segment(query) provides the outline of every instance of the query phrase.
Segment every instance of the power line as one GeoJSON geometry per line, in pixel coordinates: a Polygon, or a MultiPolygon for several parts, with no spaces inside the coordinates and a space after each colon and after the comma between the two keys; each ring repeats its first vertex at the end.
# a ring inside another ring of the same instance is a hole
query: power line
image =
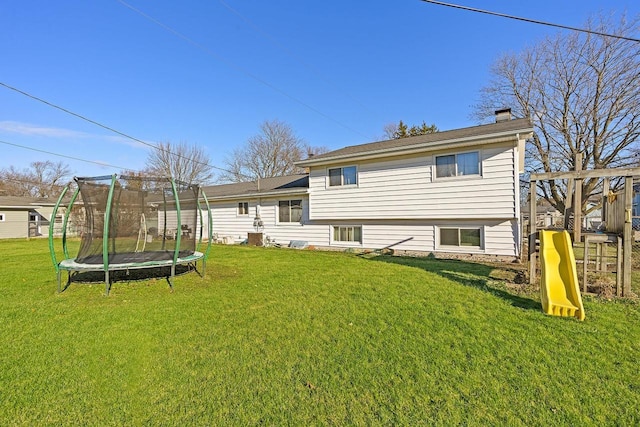
{"type": "MultiPolygon", "coordinates": [[[[14,91],[32,99],[59,110],[95,125],[115,133],[126,138],[150,147],[157,150],[165,151],[169,154],[179,158],[182,158],[194,163],[206,166],[225,172],[234,174],[234,172],[203,162],[182,155],[178,153],[173,153],[170,151],[159,147],[153,144],[134,137],[91,119],[45,100],[29,93],[9,85],[3,82],[0,82],[0,86],[4,86],[6,88],[14,91]]],[[[240,175],[247,177],[249,176],[240,173],[240,175]]]]}
{"type": "Polygon", "coordinates": [[[69,185],[73,184],[73,181],[67,181],[68,174],[67,175],[59,176],[57,180],[53,182],[35,181],[8,176],[2,176],[2,183],[0,183],[0,196],[15,197],[45,198],[54,197],[58,196],[48,193],[60,193],[65,185],[69,185]],[[39,196],[43,191],[47,194],[43,196],[39,196]],[[14,183],[8,185],[5,183],[14,183]]]}
{"type": "Polygon", "coordinates": [[[103,162],[93,161],[71,156],[60,154],[53,152],[48,151],[34,148],[5,141],[0,140],[0,143],[24,149],[42,153],[55,156],[69,159],[83,162],[90,163],[102,166],[125,170],[130,169],[125,167],[113,165],[108,164],[103,162]]]}
{"type": "Polygon", "coordinates": [[[315,74],[316,77],[332,88],[357,104],[370,114],[377,114],[370,109],[367,105],[349,94],[343,91],[325,77],[314,67],[301,59],[269,33],[265,31],[248,18],[243,15],[237,10],[232,7],[224,0],[218,0],[222,5],[240,18],[257,33],[266,39],[296,61],[315,74]]]}
{"type": "Polygon", "coordinates": [[[437,5],[460,9],[473,12],[486,14],[505,18],[527,22],[542,25],[565,29],[596,35],[597,35],[635,42],[640,42],[640,39],[617,35],[580,28],[574,27],[542,21],[511,15],[480,9],[470,7],[461,5],[432,0],[420,0],[420,1],[437,5]]]}
{"type": "Polygon", "coordinates": [[[291,95],[269,82],[252,73],[248,70],[215,53],[210,49],[145,13],[122,0],[116,0],[121,4],[162,28],[177,37],[183,40],[233,69],[234,69],[264,85],[282,95],[327,119],[350,131],[363,137],[368,140],[368,136],[339,121],[297,98],[291,95]]]}

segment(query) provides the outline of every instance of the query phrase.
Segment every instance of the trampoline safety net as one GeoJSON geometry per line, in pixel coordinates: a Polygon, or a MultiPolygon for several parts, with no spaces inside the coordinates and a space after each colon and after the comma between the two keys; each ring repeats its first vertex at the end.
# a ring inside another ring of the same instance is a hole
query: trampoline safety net
{"type": "Polygon", "coordinates": [[[199,213],[198,206],[199,187],[164,178],[153,178],[121,175],[85,178],[76,178],[82,204],[74,206],[75,216],[80,225],[81,239],[80,249],[76,258],[78,262],[86,264],[100,264],[104,263],[103,252],[108,253],[108,264],[148,262],[174,259],[176,244],[179,244],[179,257],[191,255],[196,250],[199,213]]]}

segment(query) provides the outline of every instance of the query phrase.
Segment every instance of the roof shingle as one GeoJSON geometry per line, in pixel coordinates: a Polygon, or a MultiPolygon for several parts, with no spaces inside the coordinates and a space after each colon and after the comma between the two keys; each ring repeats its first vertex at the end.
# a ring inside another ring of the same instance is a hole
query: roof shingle
{"type": "Polygon", "coordinates": [[[472,138],[479,138],[485,136],[522,130],[533,131],[531,123],[529,119],[515,119],[501,122],[439,132],[416,136],[382,141],[350,146],[344,148],[314,156],[297,163],[300,165],[311,163],[326,159],[332,159],[347,158],[360,155],[365,155],[370,153],[409,149],[426,144],[444,144],[450,141],[472,138]]]}
{"type": "Polygon", "coordinates": [[[238,196],[238,197],[268,193],[281,192],[285,193],[294,190],[306,190],[308,187],[308,174],[299,174],[297,175],[292,175],[268,178],[264,178],[257,181],[246,182],[208,186],[202,188],[208,199],[220,198],[238,196]]]}

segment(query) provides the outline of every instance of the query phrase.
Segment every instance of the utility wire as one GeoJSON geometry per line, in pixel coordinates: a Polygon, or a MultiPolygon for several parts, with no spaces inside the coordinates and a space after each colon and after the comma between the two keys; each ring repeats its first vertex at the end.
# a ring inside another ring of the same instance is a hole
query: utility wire
{"type": "MultiPolygon", "coordinates": [[[[2,177],[3,182],[11,182],[23,184],[30,184],[34,186],[50,186],[56,187],[54,186],[64,187],[65,184],[61,184],[57,182],[55,183],[47,183],[29,180],[9,177],[2,177]]],[[[5,189],[0,188],[0,196],[4,195],[1,194],[5,189]]],[[[37,198],[39,196],[24,196],[27,197],[33,197],[37,198]]],[[[15,197],[23,197],[21,196],[12,196],[15,197]]],[[[63,176],[63,178],[65,177],[67,176],[63,176]]]]}
{"type": "Polygon", "coordinates": [[[59,157],[65,158],[78,161],[95,164],[100,166],[113,168],[118,169],[125,170],[130,169],[125,167],[113,165],[101,162],[88,160],[76,157],[60,154],[44,150],[34,148],[9,142],[0,140],[0,144],[8,145],[24,149],[38,152],[59,157]]]}
{"type": "MultiPolygon", "coordinates": [[[[179,158],[183,158],[189,161],[228,173],[237,174],[226,169],[222,168],[184,156],[178,153],[173,153],[168,150],[165,150],[153,144],[134,137],[79,114],[57,105],[19,89],[0,81],[0,86],[4,86],[6,88],[14,91],[51,107],[59,110],[93,124],[102,128],[108,130],[126,138],[150,147],[157,150],[165,151],[169,154],[179,158]]],[[[247,177],[245,174],[240,173],[238,174],[247,177]]]]}
{"type": "Polygon", "coordinates": [[[293,101],[299,104],[321,116],[348,130],[369,140],[369,137],[334,118],[326,114],[305,102],[289,94],[283,90],[254,74],[242,67],[217,54],[202,44],[197,42],[185,35],[172,28],[122,0],[116,0],[121,4],[162,28],[170,33],[183,40],[233,69],[251,78],[293,101]]]}
{"type": "Polygon", "coordinates": [[[636,42],[640,43],[640,39],[595,31],[587,29],[574,27],[542,21],[511,15],[460,5],[433,0],[420,0],[420,1],[437,5],[460,9],[473,12],[486,14],[505,18],[543,25],[575,31],[596,35],[630,41],[636,42]]]}
{"type": "Polygon", "coordinates": [[[250,27],[264,38],[267,39],[275,46],[309,70],[318,78],[336,91],[341,93],[347,98],[356,103],[370,114],[378,115],[365,104],[349,94],[343,91],[325,77],[314,67],[300,58],[293,52],[280,42],[273,36],[261,28],[248,18],[243,15],[237,10],[232,7],[224,0],[218,0],[222,5],[241,19],[250,27]]]}

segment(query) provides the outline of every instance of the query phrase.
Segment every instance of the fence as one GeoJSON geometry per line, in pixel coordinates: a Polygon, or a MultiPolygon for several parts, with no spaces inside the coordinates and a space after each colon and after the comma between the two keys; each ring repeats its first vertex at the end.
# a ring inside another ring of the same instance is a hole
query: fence
{"type": "MultiPolygon", "coordinates": [[[[583,291],[606,296],[619,296],[632,297],[640,295],[640,177],[636,179],[626,178],[626,188],[602,198],[601,212],[603,217],[587,219],[581,214],[580,241],[574,244],[578,275],[583,291]],[[624,257],[625,250],[631,257],[624,257]]],[[[552,214],[546,213],[536,214],[534,221],[529,228],[528,215],[524,214],[522,222],[523,226],[523,258],[528,256],[529,260],[530,283],[537,285],[540,272],[537,257],[530,254],[531,250],[538,251],[537,241],[529,247],[528,238],[531,234],[530,230],[550,228],[561,229],[565,227],[569,230],[573,230],[573,219],[571,215],[565,222],[564,215],[558,213],[552,214]]]]}

